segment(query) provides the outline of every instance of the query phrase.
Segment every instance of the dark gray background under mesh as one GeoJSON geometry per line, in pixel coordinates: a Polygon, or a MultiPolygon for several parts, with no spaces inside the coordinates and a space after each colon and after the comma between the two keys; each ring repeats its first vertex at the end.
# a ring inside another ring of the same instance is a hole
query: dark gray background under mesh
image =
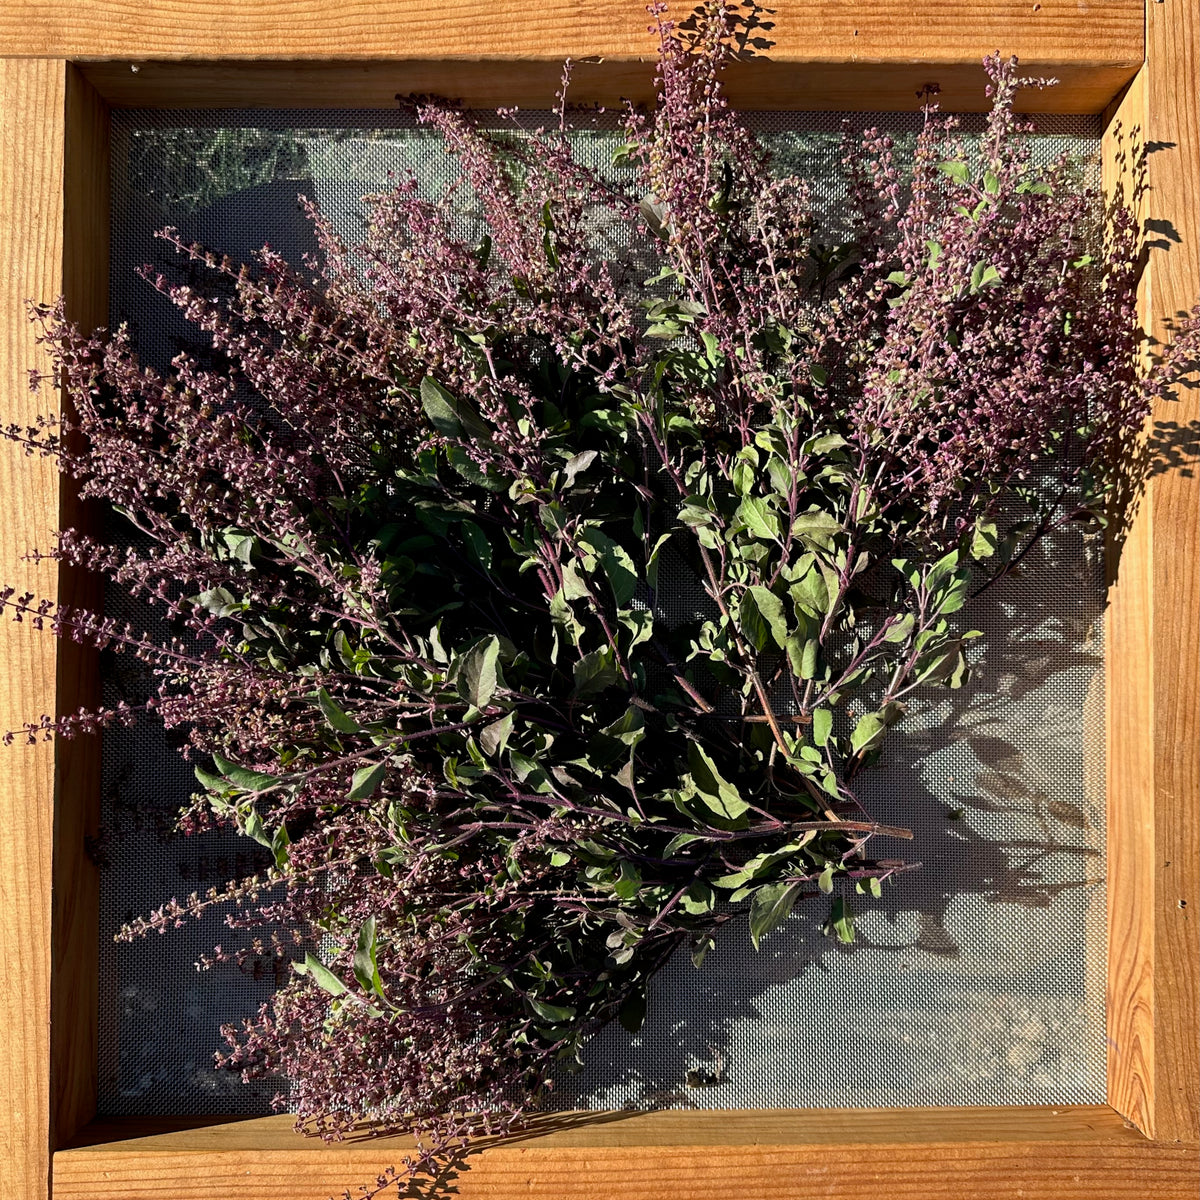
{"type": "MultiPolygon", "coordinates": [[[[743,927],[728,927],[700,972],[682,955],[653,983],[647,1022],[637,1037],[613,1027],[592,1040],[583,1074],[561,1081],[560,1102],[587,1107],[662,1105],[715,1108],[1098,1103],[1105,1099],[1102,568],[1098,547],[1073,531],[1055,538],[1018,581],[997,585],[963,615],[987,636],[976,645],[982,668],[964,692],[931,691],[861,795],[876,819],[916,830],[903,854],[925,865],[885,888],[883,900],[858,899],[858,944],[839,948],[822,935],[823,904],[803,909],[754,953],[743,927]],[[698,1071],[717,1086],[690,1087],[698,1071]]],[[[163,730],[146,725],[105,735],[104,821],[108,836],[101,902],[100,1111],[105,1114],[263,1112],[274,1089],[213,1072],[219,1024],[251,1015],[276,986],[276,963],[197,972],[193,963],[217,941],[237,946],[219,916],[130,946],[111,941],[118,925],[163,901],[262,865],[257,845],[229,833],[186,838],[171,833],[174,817],[192,789],[192,774],[163,730]]],[[[361,196],[412,170],[432,193],[454,174],[438,142],[395,112],[115,112],[111,317],[130,323],[143,358],[161,368],[197,336],[133,271],[144,262],[169,268],[172,258],[151,233],[166,223],[239,259],[268,242],[295,262],[314,245],[296,194],[311,195],[351,241],[365,219],[361,196]]],[[[755,123],[783,163],[813,180],[818,207],[836,219],[840,114],[756,114],[755,123]]],[[[1091,171],[1099,130],[1090,118],[1042,118],[1035,154],[1043,161],[1068,151],[1091,171]]],[[[146,681],[117,657],[106,660],[107,699],[137,695],[146,681]]],[[[910,135],[916,119],[905,114],[854,114],[851,119],[910,135]]],[[[580,138],[588,155],[608,154],[613,135],[599,132],[580,138]]],[[[109,612],[145,623],[119,592],[109,591],[109,612]]]]}

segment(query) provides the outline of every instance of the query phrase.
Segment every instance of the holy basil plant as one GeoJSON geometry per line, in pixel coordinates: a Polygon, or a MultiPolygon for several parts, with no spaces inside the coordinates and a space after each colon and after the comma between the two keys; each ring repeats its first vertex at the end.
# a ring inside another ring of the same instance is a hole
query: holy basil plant
{"type": "Polygon", "coordinates": [[[232,824],[270,851],[274,866],[223,891],[171,900],[124,931],[129,938],[220,904],[294,961],[292,979],[245,1029],[229,1029],[226,1068],[283,1077],[300,1127],[337,1138],[364,1122],[421,1135],[409,1171],[477,1135],[511,1129],[606,1021],[639,1027],[651,976],[681,949],[701,964],[722,924],[739,922],[756,947],[803,901],[823,907],[831,937],[854,940],[853,914],[904,868],[904,829],[879,826],[855,797],[855,782],[927,689],[970,686],[972,599],[1064,520],[1102,524],[1117,482],[1116,456],[1149,408],[1197,359],[1197,325],[1183,328],[1171,354],[1143,373],[1135,319],[1137,232],[1130,210],[1113,206],[1101,235],[1098,204],[1067,163],[1037,168],[1013,108],[1015,65],[989,59],[993,107],[982,137],[968,139],[932,108],[904,156],[883,133],[845,140],[846,207],[835,218],[819,215],[805,181],[782,172],[725,102],[720,79],[734,43],[731,12],[718,2],[687,38],[654,9],[661,36],[657,107],[628,111],[616,162],[601,172],[584,164],[570,122],[500,139],[447,105],[417,108],[462,167],[455,189],[431,201],[411,178],[375,199],[364,244],[346,247],[314,208],[321,260],[304,271],[267,249],[247,268],[163,232],[210,288],[145,275],[213,340],[208,366],[182,355],[165,377],[139,365],[128,332],[89,337],[51,307],[35,313],[77,415],[9,433],[125,516],[136,536],[119,549],[67,530],[48,556],[104,572],[171,621],[177,636],[153,641],[108,618],[2,592],[12,614],[144,662],[157,684],[144,703],[29,725],[30,738],[152,716],[182,733],[200,785],[183,827],[232,824]],[[483,215],[469,239],[454,215],[465,196],[483,215]]]}

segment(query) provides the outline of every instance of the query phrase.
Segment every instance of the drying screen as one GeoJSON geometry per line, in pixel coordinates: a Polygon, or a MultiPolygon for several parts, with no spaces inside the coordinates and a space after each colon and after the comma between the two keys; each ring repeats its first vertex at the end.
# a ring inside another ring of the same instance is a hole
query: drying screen
{"type": "MultiPolygon", "coordinates": [[[[727,925],[701,971],[682,953],[653,981],[646,1024],[635,1037],[615,1025],[590,1041],[583,1072],[559,1081],[556,1102],[573,1107],[751,1108],[1102,1103],[1105,1073],[1102,560],[1098,543],[1073,530],[1047,540],[1024,562],[1021,579],[996,584],[967,610],[979,638],[976,674],[961,692],[928,689],[859,793],[875,819],[915,830],[902,852],[923,865],[886,886],[881,901],[857,897],[857,943],[841,948],[822,934],[826,901],[803,907],[755,953],[743,922],[727,925]]],[[[267,242],[296,263],[316,246],[297,196],[310,196],[351,243],[366,225],[365,197],[412,173],[428,196],[437,195],[457,173],[439,139],[396,112],[117,111],[113,119],[111,320],[129,323],[143,361],[163,370],[182,349],[204,357],[204,341],[135,271],[142,263],[179,273],[179,260],[153,233],[165,224],[241,261],[267,242]]],[[[172,735],[147,723],[105,734],[101,925],[100,1108],[102,1115],[266,1112],[275,1084],[248,1084],[212,1069],[222,1024],[253,1015],[289,970],[268,958],[202,972],[194,964],[217,941],[230,950],[242,944],[218,914],[128,946],[111,940],[120,924],[160,903],[265,866],[257,844],[229,832],[182,838],[172,828],[195,783],[172,735]]],[[[841,114],[759,113],[751,118],[781,166],[812,181],[815,206],[833,237],[842,211],[841,114]]],[[[1099,129],[1092,118],[1043,118],[1033,141],[1038,161],[1071,155],[1082,181],[1095,175],[1099,129]]],[[[106,701],[144,696],[148,682],[135,663],[105,655],[106,701]]],[[[602,165],[622,138],[600,121],[576,134],[580,156],[602,165]]],[[[903,114],[857,114],[844,119],[891,130],[903,151],[918,118],[903,114]]],[[[664,616],[690,607],[694,580],[663,580],[664,616]]],[[[155,632],[144,611],[110,587],[108,612],[155,632]]],[[[478,225],[468,195],[463,202],[463,231],[478,225]]]]}

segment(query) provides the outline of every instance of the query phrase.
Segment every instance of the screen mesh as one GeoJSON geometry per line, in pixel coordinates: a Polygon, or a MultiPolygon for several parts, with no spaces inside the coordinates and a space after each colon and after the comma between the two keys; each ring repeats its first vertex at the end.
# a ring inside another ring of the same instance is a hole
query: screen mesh
{"type": "MultiPolygon", "coordinates": [[[[583,1073],[560,1080],[557,1101],[567,1106],[741,1108],[1100,1103],[1105,1097],[1102,569],[1099,545],[1070,530],[1044,542],[1018,581],[997,584],[969,609],[982,667],[963,693],[930,689],[880,768],[862,778],[861,798],[877,820],[915,829],[904,855],[924,865],[858,906],[856,945],[840,948],[822,934],[823,906],[803,907],[755,953],[742,924],[727,925],[700,972],[681,954],[652,983],[647,1023],[635,1037],[614,1026],[592,1039],[583,1073]]],[[[456,173],[439,141],[398,112],[122,111],[113,114],[112,322],[128,321],[143,360],[163,370],[181,349],[204,353],[196,331],[133,271],[148,262],[169,273],[180,266],[152,233],[166,223],[234,258],[246,258],[266,242],[293,261],[316,248],[296,194],[312,197],[352,242],[366,220],[362,196],[412,172],[433,195],[456,173]]],[[[193,963],[214,944],[240,945],[218,915],[130,946],[111,941],[120,924],[162,902],[263,866],[258,845],[230,833],[176,836],[173,818],[194,787],[191,773],[162,729],[146,724],[104,735],[99,1111],[106,1114],[265,1112],[275,1085],[246,1085],[211,1068],[221,1024],[254,1014],[289,968],[268,958],[200,973],[193,963]]],[[[759,113],[751,119],[782,165],[809,178],[825,222],[837,224],[843,195],[838,169],[841,121],[885,127],[903,147],[920,118],[909,114],[759,113]]],[[[1070,154],[1085,177],[1095,174],[1100,131],[1094,118],[1042,118],[1033,144],[1039,161],[1070,154]]],[[[149,682],[119,656],[105,657],[106,702],[141,695],[149,682]]],[[[581,154],[603,163],[619,139],[596,118],[577,138],[581,154]]],[[[108,612],[147,628],[147,615],[110,587],[108,612]]],[[[676,602],[687,605],[689,580],[676,579],[676,602]]]]}

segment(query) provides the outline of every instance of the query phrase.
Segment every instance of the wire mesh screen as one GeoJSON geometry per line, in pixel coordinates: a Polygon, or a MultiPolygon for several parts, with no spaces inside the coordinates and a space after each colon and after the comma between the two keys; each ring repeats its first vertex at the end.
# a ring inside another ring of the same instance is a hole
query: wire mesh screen
{"type": "MultiPolygon", "coordinates": [[[[863,779],[862,799],[877,820],[914,829],[908,855],[924,864],[863,905],[854,947],[838,947],[820,932],[825,912],[803,907],[755,953],[738,923],[726,926],[700,972],[683,953],[653,981],[646,1024],[637,1036],[613,1026],[591,1040],[582,1073],[561,1079],[557,1102],[574,1107],[748,1108],[1097,1103],[1104,1100],[1104,840],[1102,643],[1103,572],[1099,546],[1073,530],[1047,539],[1023,564],[1022,578],[992,587],[970,610],[971,625],[983,631],[977,673],[963,692],[928,691],[882,765],[863,779]]],[[[161,902],[265,866],[258,845],[229,832],[179,837],[172,823],[195,785],[169,734],[147,723],[105,735],[103,794],[106,845],[101,900],[100,1110],[105,1114],[265,1112],[276,1085],[246,1084],[212,1069],[221,1024],[252,1015],[289,971],[287,963],[253,955],[244,967],[198,972],[193,964],[218,941],[231,950],[240,944],[219,915],[132,945],[112,943],[117,927],[161,902]]],[[[312,196],[349,242],[364,228],[364,196],[411,172],[434,195],[456,174],[440,142],[396,112],[294,111],[117,112],[114,119],[111,321],[128,322],[144,361],[163,370],[181,349],[203,356],[204,344],[171,306],[133,273],[143,263],[180,270],[153,231],[166,223],[234,258],[246,258],[267,242],[294,262],[316,247],[296,195],[312,196]]],[[[784,168],[806,176],[827,226],[841,214],[840,114],[761,113],[752,120],[784,168]]],[[[1083,178],[1095,173],[1100,130],[1091,118],[1041,118],[1033,152],[1040,161],[1071,155],[1083,178]]],[[[135,699],[149,681],[115,656],[105,663],[106,700],[135,699]]],[[[620,138],[598,123],[578,134],[580,154],[602,163],[620,138]]],[[[845,120],[888,128],[902,145],[918,126],[908,114],[847,114],[845,120]]],[[[108,612],[146,628],[146,614],[110,588],[108,612]]],[[[693,581],[677,576],[674,601],[686,606],[693,581]]],[[[464,230],[476,219],[465,199],[464,230]]]]}

